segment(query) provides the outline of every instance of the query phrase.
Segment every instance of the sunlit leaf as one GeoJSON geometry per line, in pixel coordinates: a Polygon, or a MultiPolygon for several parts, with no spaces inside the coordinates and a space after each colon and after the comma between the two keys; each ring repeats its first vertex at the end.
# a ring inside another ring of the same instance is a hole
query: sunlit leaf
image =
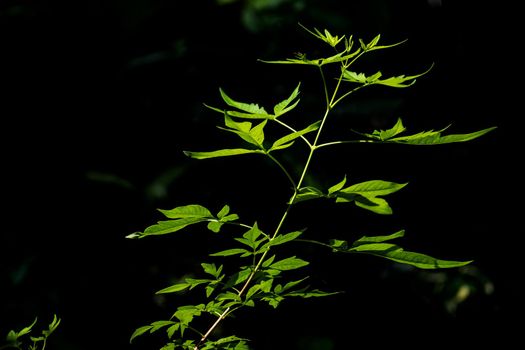
{"type": "Polygon", "coordinates": [[[156,294],[162,294],[178,292],[183,291],[190,288],[191,286],[191,284],[186,282],[182,283],[179,283],[163,289],[156,292],[156,294]]]}
{"type": "Polygon", "coordinates": [[[328,195],[330,195],[341,190],[344,186],[346,183],[346,176],[345,176],[342,181],[333,186],[328,189],[328,195]]]}
{"type": "Polygon", "coordinates": [[[199,217],[186,217],[186,218],[164,221],[158,221],[157,224],[148,227],[142,232],[137,232],[130,235],[126,236],[126,238],[142,238],[147,236],[156,235],[162,235],[176,232],[190,225],[209,220],[207,218],[199,217]]]}
{"type": "Polygon", "coordinates": [[[149,325],[147,326],[143,326],[136,329],[131,336],[129,342],[130,340],[130,343],[137,337],[145,333],[150,330],[153,326],[149,325]]]}
{"type": "Polygon", "coordinates": [[[403,237],[405,232],[404,230],[401,230],[389,235],[377,236],[364,236],[360,238],[353,243],[353,246],[355,246],[363,244],[374,243],[378,243],[388,241],[394,239],[403,237]]]}
{"type": "Polygon", "coordinates": [[[218,269],[214,263],[201,263],[201,265],[205,273],[209,274],[215,277],[215,278],[219,278],[219,276],[221,272],[223,267],[222,264],[218,269]]]}
{"type": "Polygon", "coordinates": [[[354,201],[357,206],[381,215],[391,215],[393,212],[387,201],[384,198],[373,197],[355,196],[354,201]]]}
{"type": "Polygon", "coordinates": [[[210,254],[210,256],[230,256],[234,255],[245,254],[246,253],[251,254],[251,252],[245,249],[241,248],[231,248],[233,249],[229,249],[225,250],[210,254]]]}
{"type": "Polygon", "coordinates": [[[267,114],[264,108],[260,107],[256,104],[252,103],[246,103],[238,102],[229,97],[222,89],[219,89],[221,96],[226,104],[227,104],[240,110],[247,112],[251,114],[267,114]]]}
{"type": "Polygon", "coordinates": [[[270,247],[283,244],[294,240],[301,235],[304,231],[305,230],[300,230],[302,231],[296,231],[282,235],[279,235],[274,238],[266,243],[262,246],[261,246],[260,250],[263,251],[269,248],[270,247]]]}
{"type": "Polygon", "coordinates": [[[293,256],[276,262],[271,265],[270,264],[270,268],[281,271],[284,271],[296,269],[303,267],[309,264],[307,261],[301,259],[294,256],[293,256]]]}
{"type": "Polygon", "coordinates": [[[371,180],[355,184],[337,191],[337,193],[357,194],[362,195],[366,197],[371,197],[388,195],[398,191],[407,185],[409,183],[397,183],[389,181],[379,180],[371,180]]]}
{"type": "Polygon", "coordinates": [[[441,132],[424,132],[413,135],[395,138],[388,140],[392,142],[414,145],[434,145],[451,143],[462,142],[470,141],[484,135],[489,132],[496,129],[496,127],[492,127],[470,133],[464,134],[453,134],[441,136],[441,132]]]}
{"type": "Polygon", "coordinates": [[[182,206],[169,210],[164,210],[160,209],[158,210],[168,218],[172,219],[187,218],[214,218],[210,211],[206,208],[200,205],[185,205],[187,206],[182,206]]]}
{"type": "Polygon", "coordinates": [[[464,266],[472,262],[473,261],[457,261],[437,259],[427,255],[403,250],[404,249],[394,244],[386,243],[372,243],[368,244],[363,244],[350,249],[351,250],[362,253],[366,253],[382,257],[401,263],[411,265],[423,269],[429,269],[452,268],[464,266]]]}
{"type": "Polygon", "coordinates": [[[274,113],[275,117],[277,117],[286,113],[295,108],[299,102],[299,99],[294,102],[293,102],[297,97],[299,93],[299,90],[301,83],[299,83],[290,96],[286,99],[282,101],[274,106],[274,113]]]}
{"type": "Polygon", "coordinates": [[[200,152],[184,151],[184,154],[192,158],[199,159],[204,159],[220,157],[231,156],[246,154],[264,154],[263,150],[256,150],[242,149],[238,148],[236,149],[224,149],[215,151],[207,152],[200,152]]]}

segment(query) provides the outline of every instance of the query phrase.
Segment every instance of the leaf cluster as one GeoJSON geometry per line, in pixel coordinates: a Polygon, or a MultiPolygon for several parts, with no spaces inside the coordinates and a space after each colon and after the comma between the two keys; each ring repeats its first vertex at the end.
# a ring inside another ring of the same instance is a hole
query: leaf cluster
{"type": "Polygon", "coordinates": [[[52,320],[48,326],[48,328],[43,330],[37,335],[32,335],[33,329],[38,320],[37,318],[28,326],[21,329],[20,331],[10,330],[6,337],[6,344],[0,347],[0,349],[39,350],[45,350],[47,339],[58,327],[61,321],[55,314],[52,320]]]}

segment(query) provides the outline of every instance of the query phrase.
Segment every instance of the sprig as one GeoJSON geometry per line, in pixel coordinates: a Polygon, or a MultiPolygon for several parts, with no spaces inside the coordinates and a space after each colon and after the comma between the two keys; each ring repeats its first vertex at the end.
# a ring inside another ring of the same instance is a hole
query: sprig
{"type": "Polygon", "coordinates": [[[160,290],[156,294],[179,293],[201,290],[202,304],[179,306],[170,318],[140,327],[132,334],[130,341],[144,334],[165,330],[169,342],[161,349],[248,349],[248,340],[232,335],[215,339],[214,332],[223,321],[242,309],[251,308],[260,302],[276,308],[289,297],[307,298],[330,296],[340,291],[322,291],[305,282],[310,278],[304,272],[312,262],[295,254],[284,255],[278,247],[296,242],[307,242],[329,248],[335,253],[369,254],[424,269],[453,268],[469,264],[470,260],[462,261],[438,259],[421,253],[408,251],[390,241],[403,237],[406,231],[400,230],[390,235],[364,236],[349,244],[348,239],[334,238],[324,242],[309,239],[307,230],[303,227],[286,232],[284,228],[289,214],[301,202],[314,201],[321,206],[323,200],[331,200],[342,205],[351,204],[362,210],[381,215],[392,215],[394,211],[386,199],[409,184],[382,179],[355,182],[345,176],[338,182],[326,188],[320,188],[308,183],[306,175],[312,172],[312,160],[319,149],[341,144],[362,143],[395,143],[413,145],[435,145],[473,140],[493,130],[489,128],[465,134],[444,134],[446,128],[438,131],[431,130],[404,136],[407,129],[399,118],[391,129],[355,133],[365,139],[328,140],[321,142],[324,129],[329,126],[329,116],[338,103],[363,88],[376,85],[392,88],[408,88],[430,71],[433,65],[426,71],[410,75],[400,74],[385,78],[380,70],[370,76],[351,67],[360,59],[374,51],[392,48],[405,41],[380,46],[381,35],[377,35],[370,42],[358,38],[356,46],[352,35],[333,35],[328,30],[308,29],[303,27],[307,32],[337,52],[327,57],[308,59],[306,53],[282,60],[260,60],[265,63],[316,66],[321,76],[326,104],[324,113],[312,124],[293,125],[284,120],[286,116],[296,110],[300,103],[301,82],[295,86],[289,95],[269,108],[253,102],[243,102],[218,89],[225,107],[204,106],[221,115],[223,124],[217,126],[220,130],[236,135],[242,145],[236,148],[183,152],[190,158],[203,159],[255,154],[269,158],[292,184],[292,191],[276,227],[268,229],[265,223],[243,223],[239,215],[230,213],[230,207],[226,205],[215,214],[209,209],[197,204],[183,205],[170,210],[159,210],[167,219],[126,237],[139,238],[175,233],[191,225],[206,224],[207,229],[232,241],[232,246],[209,253],[209,261],[201,263],[203,276],[198,278],[185,278],[160,290]],[[281,163],[282,153],[296,145],[299,140],[306,154],[300,175],[296,175],[281,163]],[[211,324],[203,332],[192,327],[192,323],[196,318],[207,318],[211,324]],[[272,128],[285,128],[285,136],[275,137],[272,128]],[[327,75],[332,73],[336,83],[331,87],[327,82],[327,75]],[[241,264],[232,268],[232,257],[241,264]]]}

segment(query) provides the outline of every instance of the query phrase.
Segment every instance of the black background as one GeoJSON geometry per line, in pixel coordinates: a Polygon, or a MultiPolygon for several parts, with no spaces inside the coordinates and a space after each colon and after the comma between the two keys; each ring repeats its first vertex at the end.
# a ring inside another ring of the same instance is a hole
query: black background
{"type": "Polygon", "coordinates": [[[399,116],[412,132],[451,125],[451,133],[463,133],[497,125],[499,129],[474,142],[425,148],[361,146],[326,149],[312,164],[318,175],[310,181],[327,187],[346,175],[355,182],[378,178],[411,184],[390,198],[395,214],[386,218],[326,202],[320,207],[304,203],[290,216],[289,230],[308,225],[311,239],[354,238],[406,229],[407,237],[400,241],[406,248],[445,258],[476,260],[467,268],[433,272],[417,270],[368,256],[337,256],[317,248],[298,246],[294,253],[310,261],[311,285],[328,290],[346,291],[332,298],[287,301],[275,311],[262,306],[226,323],[224,331],[253,339],[253,349],[355,349],[368,342],[380,346],[398,343],[405,347],[496,344],[504,348],[520,336],[516,330],[525,319],[521,239],[525,229],[522,221],[521,84],[517,11],[492,2],[458,1],[325,1],[315,0],[249,1],[74,1],[1,1],[0,5],[0,105],[2,216],[0,235],[0,333],[25,326],[38,316],[43,326],[56,312],[63,320],[48,349],[156,349],[163,339],[148,336],[129,346],[128,338],[136,327],[170,316],[181,301],[176,295],[157,299],[153,293],[186,274],[199,274],[199,262],[222,244],[218,236],[196,229],[186,233],[136,241],[123,238],[161,219],[156,209],[198,202],[217,212],[225,202],[247,222],[258,221],[267,231],[274,227],[289,194],[286,179],[269,163],[256,157],[194,161],[183,156],[182,150],[204,150],[241,143],[216,129],[217,116],[201,104],[221,105],[217,89],[222,86],[232,97],[269,106],[287,96],[300,80],[302,84],[302,103],[294,121],[318,116],[323,109],[317,72],[302,67],[265,65],[256,60],[288,58],[295,52],[317,53],[316,41],[296,24],[328,29],[334,34],[349,34],[369,40],[380,32],[385,44],[407,39],[406,45],[376,54],[361,67],[397,74],[416,74],[434,63],[434,69],[408,90],[370,89],[334,112],[334,138],[353,128],[364,131],[390,127],[399,116]],[[454,307],[452,300],[462,286],[471,288],[468,297],[454,307]]]}

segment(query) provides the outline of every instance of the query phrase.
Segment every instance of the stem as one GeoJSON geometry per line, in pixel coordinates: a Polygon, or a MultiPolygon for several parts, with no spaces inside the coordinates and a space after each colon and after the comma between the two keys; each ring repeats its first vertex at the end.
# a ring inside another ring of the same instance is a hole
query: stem
{"type": "MultiPolygon", "coordinates": [[[[297,130],[296,130],[287,124],[283,122],[276,118],[275,119],[271,119],[274,121],[288,129],[293,132],[297,132],[297,130]]],[[[301,135],[300,137],[308,146],[312,146],[306,137],[305,137],[301,135]]]]}
{"type": "Polygon", "coordinates": [[[346,144],[365,143],[377,143],[376,141],[372,140],[347,140],[345,141],[337,141],[329,142],[316,146],[316,149],[319,149],[325,147],[342,144],[346,144]]]}
{"type": "Polygon", "coordinates": [[[278,165],[285,174],[292,185],[295,192],[297,190],[297,186],[295,182],[288,171],[286,169],[278,160],[269,153],[266,153],[268,157],[278,165]]]}
{"type": "MultiPolygon", "coordinates": [[[[342,71],[332,95],[330,99],[328,90],[322,67],[319,67],[320,69],[324,89],[326,98],[326,109],[322,119],[321,124],[318,130],[313,144],[311,144],[307,141],[310,150],[299,180],[296,185],[289,173],[285,169],[278,161],[269,154],[267,155],[281,167],[294,186],[294,193],[274,232],[270,237],[270,241],[274,239],[279,233],[292,207],[307,173],[314,153],[318,147],[317,144],[328,116],[333,107],[342,98],[340,98],[334,103],[336,97],[342,80],[344,69],[342,71]]],[[[230,313],[231,307],[228,307],[222,312],[202,337],[198,343],[194,348],[194,350],[199,350],[200,345],[204,343],[208,337],[226,316],[230,313]]],[[[249,286],[253,278],[260,268],[270,250],[269,248],[261,256],[241,289],[238,293],[238,296],[241,297],[249,286]]],[[[290,129],[292,129],[283,122],[280,123],[290,129]]],[[[342,96],[346,96],[350,93],[348,93],[342,96]]]]}

